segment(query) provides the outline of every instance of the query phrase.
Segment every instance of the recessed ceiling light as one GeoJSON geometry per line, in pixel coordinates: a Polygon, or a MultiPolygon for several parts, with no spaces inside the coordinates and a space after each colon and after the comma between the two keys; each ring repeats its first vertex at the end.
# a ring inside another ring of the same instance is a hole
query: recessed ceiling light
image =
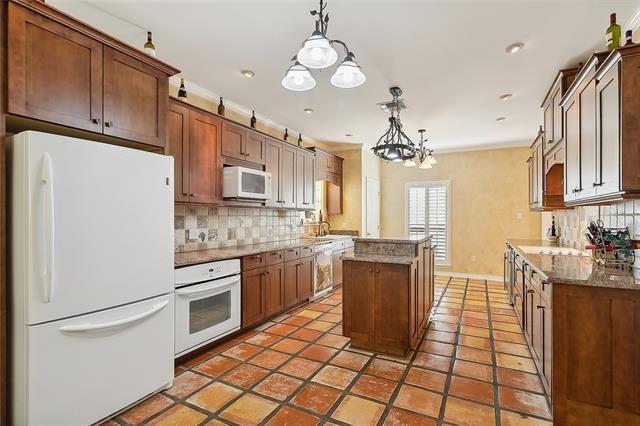
{"type": "Polygon", "coordinates": [[[315,111],[311,108],[305,108],[304,111],[307,114],[311,114],[315,111]]]}
{"type": "Polygon", "coordinates": [[[506,117],[500,116],[502,117],[497,117],[496,120],[497,122],[501,122],[506,120],[508,118],[506,117]]]}
{"type": "Polygon", "coordinates": [[[241,73],[244,76],[248,78],[253,78],[255,76],[255,72],[254,72],[250,70],[242,70],[241,73]]]}
{"type": "Polygon", "coordinates": [[[523,48],[524,46],[525,45],[521,42],[515,42],[517,43],[513,43],[507,46],[505,49],[506,52],[512,54],[517,52],[523,48]]]}
{"type": "Polygon", "coordinates": [[[505,101],[510,99],[510,98],[514,95],[510,93],[506,93],[500,96],[499,95],[499,99],[505,101]]]}

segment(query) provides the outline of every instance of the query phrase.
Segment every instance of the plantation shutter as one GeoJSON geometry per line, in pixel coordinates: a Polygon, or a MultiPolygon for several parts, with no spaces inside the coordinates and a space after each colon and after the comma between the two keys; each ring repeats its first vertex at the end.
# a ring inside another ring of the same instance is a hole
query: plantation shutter
{"type": "Polygon", "coordinates": [[[425,182],[423,183],[412,183],[407,186],[407,223],[408,237],[419,238],[431,234],[433,239],[432,244],[436,245],[435,258],[437,264],[449,264],[450,241],[449,228],[450,215],[449,208],[449,182],[425,182]]]}

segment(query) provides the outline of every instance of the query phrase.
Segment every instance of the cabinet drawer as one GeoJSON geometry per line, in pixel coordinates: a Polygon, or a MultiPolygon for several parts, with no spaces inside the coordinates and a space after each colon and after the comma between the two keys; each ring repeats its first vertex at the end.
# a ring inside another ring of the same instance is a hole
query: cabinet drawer
{"type": "Polygon", "coordinates": [[[242,261],[242,269],[243,271],[257,268],[266,266],[266,253],[259,253],[259,254],[243,256],[242,261]]]}
{"type": "Polygon", "coordinates": [[[302,246],[304,247],[300,247],[300,257],[302,258],[306,257],[311,256],[314,254],[314,247],[312,246],[302,246]]]}
{"type": "Polygon", "coordinates": [[[284,251],[280,250],[278,251],[273,251],[266,253],[266,261],[268,266],[274,265],[280,263],[284,262],[284,251]]]}
{"type": "Polygon", "coordinates": [[[300,257],[300,248],[293,248],[289,249],[285,249],[285,261],[289,261],[299,259],[300,257]]]}

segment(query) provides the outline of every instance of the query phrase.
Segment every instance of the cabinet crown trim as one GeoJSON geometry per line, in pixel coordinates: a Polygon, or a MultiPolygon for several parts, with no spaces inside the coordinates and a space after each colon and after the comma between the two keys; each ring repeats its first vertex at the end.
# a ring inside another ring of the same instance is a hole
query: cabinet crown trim
{"type": "Polygon", "coordinates": [[[599,57],[595,54],[590,57],[590,58],[577,75],[575,79],[570,86],[560,101],[560,106],[565,107],[569,100],[574,95],[577,90],[586,79],[589,78],[589,73],[595,68],[599,61],[599,57]]]}

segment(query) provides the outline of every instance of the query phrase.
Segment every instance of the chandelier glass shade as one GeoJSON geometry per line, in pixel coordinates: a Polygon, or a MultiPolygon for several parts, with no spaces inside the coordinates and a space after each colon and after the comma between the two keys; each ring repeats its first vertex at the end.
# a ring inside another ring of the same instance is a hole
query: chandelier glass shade
{"type": "Polygon", "coordinates": [[[311,75],[309,69],[323,69],[334,65],[338,59],[338,54],[335,49],[334,45],[340,45],[344,48],[345,56],[330,80],[335,87],[344,88],[353,88],[361,85],[367,80],[361,68],[355,61],[355,54],[349,50],[346,44],[340,40],[333,40],[327,37],[329,15],[324,12],[326,5],[325,0],[320,0],[320,9],[310,11],[312,16],[316,16],[315,31],[304,42],[294,58],[296,63],[288,69],[282,81],[282,85],[289,90],[298,91],[309,90],[315,87],[315,81],[311,75]],[[292,82],[290,77],[295,77],[293,72],[299,70],[294,68],[298,65],[305,68],[306,73],[303,82],[299,76],[292,82]]]}
{"type": "Polygon", "coordinates": [[[297,61],[291,66],[290,66],[282,80],[282,85],[286,88],[293,91],[304,91],[312,89],[316,86],[316,81],[311,74],[309,70],[297,61]]]}

